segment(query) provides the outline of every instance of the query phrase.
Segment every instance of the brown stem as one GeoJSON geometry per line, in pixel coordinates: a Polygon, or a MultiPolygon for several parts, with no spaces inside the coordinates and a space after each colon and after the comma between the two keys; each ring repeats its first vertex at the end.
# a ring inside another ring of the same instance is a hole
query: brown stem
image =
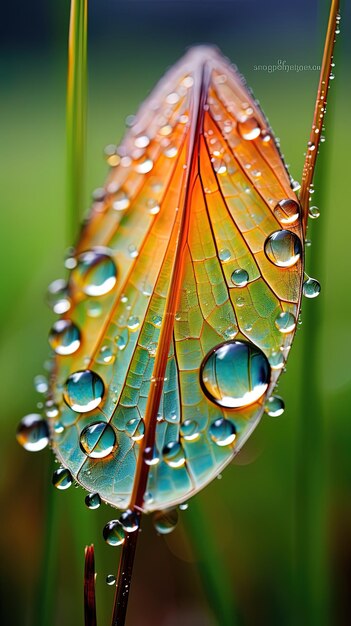
{"type": "Polygon", "coordinates": [[[84,610],[85,626],[97,626],[95,591],[95,570],[94,547],[93,545],[85,547],[85,560],[84,583],[84,610]]]}
{"type": "Polygon", "coordinates": [[[124,626],[126,617],[128,602],[130,588],[137,542],[140,528],[141,518],[141,513],[138,513],[138,522],[139,530],[127,534],[123,546],[119,564],[113,610],[111,626],[124,626]]]}

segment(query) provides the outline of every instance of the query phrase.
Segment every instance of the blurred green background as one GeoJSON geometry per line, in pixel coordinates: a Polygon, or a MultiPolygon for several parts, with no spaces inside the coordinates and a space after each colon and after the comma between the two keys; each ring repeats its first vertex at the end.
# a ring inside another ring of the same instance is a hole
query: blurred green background
{"type": "MultiPolygon", "coordinates": [[[[350,6],[345,7],[337,49],[337,58],[313,202],[321,209],[321,218],[309,226],[308,235],[313,245],[307,249],[307,272],[322,280],[322,293],[318,300],[303,302],[302,321],[279,391],[286,401],[286,413],[278,420],[265,417],[232,466],[190,503],[174,533],[165,539],[157,536],[149,519],[145,519],[139,543],[128,617],[128,626],[170,626],[345,625],[351,623],[350,592],[351,571],[350,354],[350,204],[348,188],[350,164],[350,6]]],[[[51,493],[52,458],[48,450],[34,456],[20,449],[14,438],[17,422],[24,414],[35,411],[40,398],[33,388],[33,376],[41,372],[48,352],[46,338],[54,317],[43,302],[47,284],[63,274],[65,197],[65,80],[69,1],[20,3],[2,8],[1,65],[1,256],[0,363],[2,410],[1,425],[1,553],[2,625],[83,625],[83,597],[82,593],[84,545],[95,543],[99,626],[109,623],[114,591],[104,583],[107,574],[116,572],[119,552],[103,543],[101,528],[115,513],[104,505],[97,511],[86,510],[82,489],[51,493]]],[[[299,180],[311,122],[318,76],[318,71],[257,71],[254,65],[275,65],[280,59],[289,64],[316,64],[320,63],[328,2],[307,2],[197,0],[89,0],[89,78],[87,208],[91,191],[102,183],[108,171],[102,157],[103,146],[122,137],[125,115],[133,113],[162,73],[193,43],[214,42],[238,65],[259,100],[278,138],[293,177],[299,180]]]]}

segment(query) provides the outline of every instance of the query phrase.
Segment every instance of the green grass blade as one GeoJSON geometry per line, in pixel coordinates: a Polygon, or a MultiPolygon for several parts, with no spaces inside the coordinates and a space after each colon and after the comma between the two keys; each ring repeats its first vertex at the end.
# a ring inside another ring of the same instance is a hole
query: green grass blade
{"type": "Polygon", "coordinates": [[[67,133],[67,237],[70,243],[76,233],[84,202],[85,161],[86,141],[87,95],[87,0],[72,0],[71,5],[68,53],[67,98],[67,111],[66,115],[67,133]]]}

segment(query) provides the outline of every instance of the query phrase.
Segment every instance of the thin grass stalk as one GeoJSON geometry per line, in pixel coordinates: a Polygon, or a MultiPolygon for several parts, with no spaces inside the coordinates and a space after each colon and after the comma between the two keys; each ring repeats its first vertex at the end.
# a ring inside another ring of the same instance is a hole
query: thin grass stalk
{"type": "Polygon", "coordinates": [[[67,210],[66,214],[67,232],[67,239],[71,243],[75,236],[84,204],[85,161],[86,147],[87,103],[87,0],[72,0],[71,5],[68,50],[67,97],[66,120],[67,144],[67,210]]]}
{"type": "MultiPolygon", "coordinates": [[[[67,86],[66,136],[67,146],[67,164],[66,177],[67,195],[65,217],[66,245],[71,245],[77,230],[83,203],[85,168],[86,136],[87,82],[87,0],[71,0],[71,5],[69,29],[67,86]]],[[[52,623],[55,600],[60,521],[60,514],[57,499],[52,486],[49,481],[45,501],[46,505],[45,526],[45,535],[43,543],[43,555],[38,583],[35,622],[38,626],[47,626],[52,623]]],[[[54,459],[49,459],[49,471],[54,472],[54,459]]]]}
{"type": "MultiPolygon", "coordinates": [[[[313,626],[327,626],[330,622],[329,574],[327,549],[328,543],[328,489],[329,483],[327,455],[325,414],[319,364],[321,362],[323,317],[323,294],[321,300],[316,302],[305,302],[303,310],[304,341],[302,355],[300,417],[297,430],[297,443],[298,455],[296,465],[296,592],[297,596],[295,622],[313,626]]],[[[326,238],[327,240],[326,221],[323,216],[316,226],[309,226],[308,236],[316,232],[311,258],[307,268],[308,273],[324,282],[325,266],[320,260],[325,258],[326,238]]],[[[318,162],[316,181],[316,200],[326,210],[326,190],[328,186],[329,157],[327,150],[323,147],[318,162]]],[[[332,115],[328,108],[328,133],[332,135],[332,115]]]]}

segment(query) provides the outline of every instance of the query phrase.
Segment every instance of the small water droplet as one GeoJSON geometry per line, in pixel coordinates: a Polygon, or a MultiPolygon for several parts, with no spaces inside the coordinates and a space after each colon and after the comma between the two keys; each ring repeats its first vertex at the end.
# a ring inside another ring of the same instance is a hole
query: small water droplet
{"type": "Polygon", "coordinates": [[[261,132],[261,128],[258,122],[255,117],[250,117],[242,122],[238,122],[238,131],[242,138],[246,140],[253,140],[260,136],[261,132]]]}
{"type": "Polygon", "coordinates": [[[177,524],[178,520],[178,513],[177,509],[167,509],[169,510],[158,511],[154,514],[153,521],[154,526],[157,532],[161,534],[168,534],[172,532],[175,528],[177,524]]]}
{"type": "Polygon", "coordinates": [[[133,441],[140,441],[143,439],[145,430],[145,425],[143,420],[138,418],[132,418],[127,422],[126,427],[126,431],[133,441]]]}
{"type": "Polygon", "coordinates": [[[271,396],[271,397],[267,399],[265,406],[265,411],[269,416],[274,417],[278,417],[283,414],[285,407],[284,402],[282,398],[278,396],[271,396]]]}
{"type": "Polygon", "coordinates": [[[126,209],[130,206],[130,199],[126,192],[122,191],[124,190],[119,190],[116,194],[114,200],[112,204],[112,208],[117,211],[122,211],[126,209]]]}
{"type": "Polygon", "coordinates": [[[57,279],[50,284],[48,288],[47,295],[47,301],[49,305],[56,314],[59,315],[66,313],[70,308],[71,304],[70,299],[68,293],[67,284],[65,280],[61,279],[57,279]]]}
{"type": "Polygon", "coordinates": [[[269,361],[270,365],[273,370],[278,370],[282,369],[285,365],[285,361],[284,356],[281,352],[277,351],[273,351],[270,357],[269,356],[269,361]]]}
{"type": "Polygon", "coordinates": [[[186,502],[179,505],[179,510],[184,511],[188,509],[189,508],[189,504],[186,502]]]}
{"type": "Polygon", "coordinates": [[[309,277],[304,281],[303,286],[303,295],[308,298],[314,298],[318,296],[320,294],[321,290],[321,286],[318,280],[309,277]]]}
{"type": "Polygon", "coordinates": [[[295,329],[296,325],[296,320],[295,316],[291,313],[287,311],[282,311],[277,317],[275,321],[275,325],[278,330],[282,333],[286,334],[291,332],[295,329]]]}
{"type": "Polygon", "coordinates": [[[154,199],[150,199],[147,203],[147,207],[149,214],[154,215],[158,214],[160,211],[160,207],[158,203],[154,199]]]}
{"type": "Polygon", "coordinates": [[[117,272],[115,264],[112,258],[106,252],[97,248],[81,253],[78,257],[77,267],[71,272],[71,279],[76,287],[82,290],[84,294],[95,297],[107,294],[115,286],[117,278],[117,272]]]}
{"type": "Polygon", "coordinates": [[[173,158],[177,155],[178,151],[177,147],[172,145],[170,145],[164,149],[164,155],[168,158],[173,158]]]}
{"type": "Polygon", "coordinates": [[[148,136],[146,135],[139,135],[139,136],[135,138],[134,143],[137,148],[145,148],[150,144],[150,140],[148,136]]]}
{"type": "Polygon", "coordinates": [[[247,284],[249,280],[249,276],[247,271],[243,269],[235,269],[231,275],[231,280],[233,284],[237,287],[245,287],[247,284]]]}
{"type": "Polygon", "coordinates": [[[35,452],[42,450],[48,445],[49,439],[49,432],[47,422],[41,418],[41,416],[37,414],[30,414],[23,417],[20,422],[17,429],[16,436],[18,442],[26,451],[35,452]]]}
{"type": "Polygon", "coordinates": [[[114,586],[116,583],[116,577],[114,575],[110,574],[109,573],[106,577],[106,581],[107,585],[112,586],[114,586]]]}
{"type": "Polygon", "coordinates": [[[140,324],[140,320],[139,317],[132,315],[134,316],[130,316],[127,321],[127,326],[130,331],[135,331],[139,328],[140,324]]]}
{"type": "Polygon", "coordinates": [[[270,379],[270,367],[267,359],[263,352],[253,344],[248,342],[235,340],[227,342],[216,347],[206,355],[201,367],[200,379],[203,390],[212,402],[228,408],[236,408],[246,406],[255,402],[266,392],[270,379]]]}
{"type": "Polygon", "coordinates": [[[219,446],[223,447],[229,445],[235,441],[236,437],[236,429],[234,424],[229,419],[219,418],[211,423],[209,430],[210,436],[212,440],[219,446]]]}
{"type": "MultiPolygon", "coordinates": [[[[330,77],[329,75],[330,80],[334,80],[335,76],[333,73],[330,73],[330,77]]],[[[339,29],[338,32],[340,32],[339,29]]]]}
{"type": "Polygon", "coordinates": [[[87,507],[88,508],[92,510],[99,508],[101,504],[101,500],[100,495],[96,492],[88,494],[85,498],[85,503],[87,507]]]}
{"type": "Polygon", "coordinates": [[[313,219],[317,219],[320,215],[320,211],[317,206],[313,206],[309,208],[309,217],[313,219]]]}
{"type": "Polygon", "coordinates": [[[231,253],[229,249],[221,249],[219,252],[219,259],[224,263],[230,260],[231,258],[231,253]]]}
{"type": "Polygon", "coordinates": [[[122,513],[119,520],[124,529],[129,533],[137,531],[139,528],[140,523],[139,522],[139,518],[138,514],[134,511],[130,509],[128,509],[122,513]]]}
{"type": "Polygon", "coordinates": [[[61,467],[55,470],[53,474],[52,481],[53,486],[60,490],[64,490],[69,488],[73,484],[73,479],[70,471],[66,468],[61,467]]]}
{"type": "Polygon", "coordinates": [[[54,425],[54,430],[56,434],[61,434],[64,430],[64,425],[60,422],[56,422],[54,425]]]}
{"type": "Polygon", "coordinates": [[[147,465],[151,466],[156,465],[159,463],[159,455],[156,446],[152,447],[146,447],[144,451],[144,461],[147,465]]]}
{"type": "Polygon", "coordinates": [[[107,544],[114,546],[119,546],[123,544],[125,540],[125,532],[122,526],[118,520],[112,520],[106,524],[103,530],[103,536],[107,544]]]}
{"type": "Polygon", "coordinates": [[[283,226],[288,225],[293,223],[297,221],[299,217],[299,206],[297,202],[291,199],[284,199],[277,203],[274,209],[274,215],[283,226]]]}
{"type": "Polygon", "coordinates": [[[287,230],[280,230],[274,232],[268,236],[265,242],[264,249],[267,258],[275,265],[279,267],[290,267],[296,264],[300,258],[302,249],[299,237],[291,231],[287,230]]]}
{"type": "Polygon", "coordinates": [[[128,247],[128,252],[130,257],[133,258],[137,258],[139,254],[138,250],[135,245],[131,244],[128,247]]]}
{"type": "Polygon", "coordinates": [[[301,185],[299,181],[293,180],[291,182],[291,187],[294,192],[296,192],[300,190],[301,189],[301,185]]]}
{"type": "Polygon", "coordinates": [[[194,420],[186,419],[180,426],[180,433],[182,436],[186,441],[192,441],[198,439],[200,433],[199,432],[199,428],[198,423],[194,420]]]}
{"type": "Polygon", "coordinates": [[[177,441],[171,441],[165,445],[162,451],[163,459],[170,467],[174,468],[178,468],[184,466],[185,460],[184,453],[181,444],[177,441]]]}
{"type": "Polygon", "coordinates": [[[59,409],[57,405],[51,400],[47,400],[45,404],[45,414],[47,418],[53,418],[58,417],[59,413],[59,409]]]}
{"type": "Polygon", "coordinates": [[[36,375],[34,379],[34,387],[37,392],[41,394],[46,394],[48,391],[49,386],[48,383],[46,376],[42,375],[36,375]]]}
{"type": "Polygon", "coordinates": [[[49,334],[49,343],[52,349],[59,355],[70,355],[77,351],[80,345],[80,332],[77,326],[70,320],[61,319],[55,322],[49,334]]]}
{"type": "Polygon", "coordinates": [[[159,315],[154,315],[152,318],[152,324],[156,327],[160,327],[162,324],[162,317],[159,315]]]}
{"type": "Polygon", "coordinates": [[[104,344],[101,348],[99,352],[96,357],[96,362],[102,364],[111,364],[113,363],[115,359],[115,355],[116,347],[114,343],[110,340],[105,340],[104,344]]]}
{"type": "Polygon", "coordinates": [[[98,421],[86,426],[81,432],[79,441],[81,450],[89,457],[99,459],[104,458],[112,453],[116,446],[116,435],[112,426],[105,422],[98,421]]]}
{"type": "Polygon", "coordinates": [[[84,413],[95,409],[100,403],[104,394],[104,384],[100,376],[91,370],[87,369],[78,371],[70,375],[67,380],[64,387],[64,399],[67,405],[74,411],[80,413],[84,413]]]}
{"type": "Polygon", "coordinates": [[[144,174],[148,173],[152,170],[153,166],[153,161],[149,158],[146,157],[135,164],[135,170],[137,173],[144,174]]]}
{"type": "Polygon", "coordinates": [[[101,303],[97,301],[92,300],[87,302],[87,315],[92,318],[96,318],[100,316],[102,313],[103,309],[101,303]]]}

